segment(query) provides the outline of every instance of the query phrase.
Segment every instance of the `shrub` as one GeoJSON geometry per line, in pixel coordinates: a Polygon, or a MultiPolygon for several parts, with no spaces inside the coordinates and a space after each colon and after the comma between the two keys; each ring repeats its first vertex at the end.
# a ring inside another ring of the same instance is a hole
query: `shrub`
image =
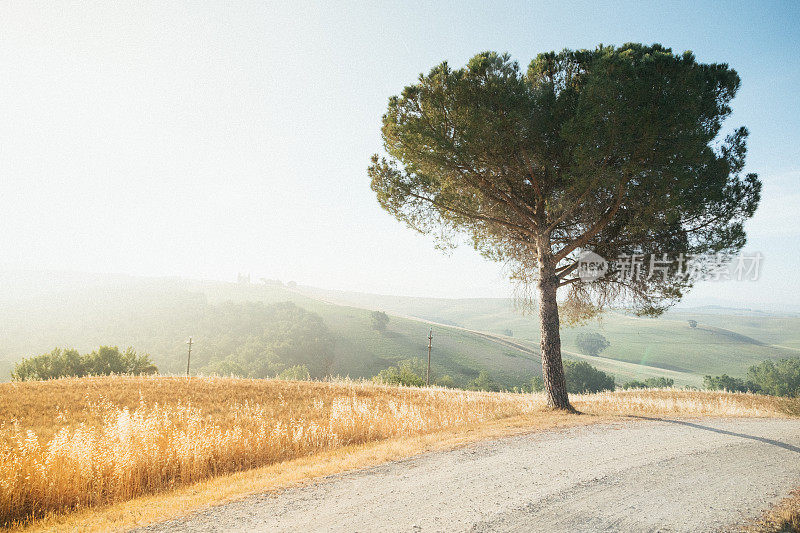
{"type": "Polygon", "coordinates": [[[490,376],[487,370],[481,370],[477,378],[472,382],[471,387],[473,390],[492,391],[498,391],[500,387],[490,376]]]}
{"type": "Polygon", "coordinates": [[[670,378],[658,377],[652,377],[644,380],[645,381],[633,380],[627,382],[620,387],[623,389],[634,389],[657,388],[670,388],[674,386],[674,380],[670,378]]]}
{"type": "Polygon", "coordinates": [[[453,378],[449,375],[445,374],[436,380],[436,384],[441,387],[450,388],[455,388],[455,382],[453,378]]]}
{"type": "Polygon", "coordinates": [[[800,358],[790,358],[777,361],[767,360],[759,364],[751,366],[747,374],[747,382],[754,384],[758,390],[768,395],[794,397],[800,396],[800,358]]]}
{"type": "Polygon", "coordinates": [[[393,366],[383,370],[373,379],[378,382],[388,384],[392,384],[421,387],[425,385],[424,370],[421,370],[422,361],[418,359],[401,361],[397,366],[393,366]]]}
{"type": "Polygon", "coordinates": [[[755,392],[752,385],[739,378],[732,377],[726,374],[719,376],[713,376],[708,375],[704,376],[703,385],[705,389],[712,390],[722,390],[730,392],[755,392]]]}
{"type": "Polygon", "coordinates": [[[564,368],[568,392],[577,394],[584,393],[591,393],[615,389],[615,384],[614,377],[596,368],[584,361],[564,361],[564,368]]]}
{"type": "Polygon", "coordinates": [[[155,374],[159,371],[151,362],[148,354],[138,355],[130,346],[123,354],[118,347],[102,346],[90,354],[80,355],[75,349],[66,349],[56,348],[52,352],[23,360],[16,364],[12,374],[12,379],[18,381],[57,379],[63,377],[80,377],[90,375],[106,375],[117,374],[140,375],[155,374]]]}
{"type": "Polygon", "coordinates": [[[289,380],[306,381],[311,379],[309,370],[306,365],[296,365],[285,369],[276,375],[277,379],[289,380]]]}

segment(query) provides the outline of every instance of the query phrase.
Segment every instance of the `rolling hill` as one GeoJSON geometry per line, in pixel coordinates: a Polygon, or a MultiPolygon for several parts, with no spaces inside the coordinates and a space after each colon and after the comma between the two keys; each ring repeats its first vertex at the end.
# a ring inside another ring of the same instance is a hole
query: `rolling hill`
{"type": "MultiPolygon", "coordinates": [[[[580,326],[562,328],[563,354],[567,359],[586,360],[599,368],[615,374],[621,380],[654,376],[674,378],[676,384],[698,386],[704,374],[720,374],[743,375],[751,365],[766,359],[778,359],[800,355],[800,314],[777,315],[749,310],[714,308],[675,309],[658,318],[641,318],[614,312],[607,312],[599,319],[580,326]],[[601,332],[612,344],[599,358],[581,354],[576,342],[577,334],[588,331],[601,332]],[[697,320],[697,328],[690,328],[688,320],[697,320]]],[[[510,330],[516,343],[538,353],[539,327],[535,315],[518,310],[511,299],[445,299],[384,296],[360,293],[333,291],[302,287],[303,293],[335,303],[353,305],[416,317],[446,325],[503,336],[510,330]]]]}
{"type": "MultiPolygon", "coordinates": [[[[509,299],[441,299],[387,296],[331,291],[276,282],[238,283],[75,274],[5,274],[0,275],[0,379],[7,379],[15,361],[62,346],[89,351],[102,344],[129,346],[150,354],[163,373],[185,372],[185,338],[194,336],[193,360],[201,371],[249,343],[248,331],[222,306],[226,302],[259,302],[267,306],[287,301],[321,318],[331,337],[331,374],[366,379],[405,359],[426,357],[428,328],[433,328],[433,376],[449,375],[458,386],[467,386],[484,369],[499,385],[510,388],[527,385],[533,376],[541,373],[538,351],[539,328],[535,315],[520,313],[509,299]],[[385,333],[372,329],[370,313],[374,310],[383,310],[392,315],[385,333]]],[[[677,385],[699,386],[705,374],[743,375],[750,365],[766,359],[800,355],[800,316],[767,314],[754,311],[704,308],[671,311],[658,319],[645,319],[612,312],[586,325],[562,328],[565,359],[584,360],[616,376],[618,382],[657,376],[672,378],[677,385]],[[585,331],[601,332],[612,345],[598,357],[581,353],[575,341],[578,333],[585,331]],[[689,327],[688,320],[697,320],[697,328],[689,327]]],[[[257,320],[258,312],[240,320],[257,320]]]]}
{"type": "MultiPolygon", "coordinates": [[[[369,378],[402,360],[426,357],[429,326],[417,320],[393,316],[385,333],[371,327],[370,309],[329,303],[302,294],[279,283],[253,284],[141,278],[125,276],[41,275],[27,274],[23,277],[4,275],[0,284],[0,319],[0,379],[8,379],[14,362],[22,358],[46,352],[56,347],[73,347],[82,352],[89,351],[102,344],[130,346],[149,354],[162,372],[181,373],[185,370],[186,337],[194,336],[192,360],[199,365],[225,356],[247,342],[248,338],[224,338],[223,332],[215,331],[213,339],[207,337],[216,324],[208,324],[209,316],[225,316],[220,312],[209,313],[207,309],[225,302],[259,302],[267,305],[290,302],[321,317],[332,336],[333,363],[330,370],[334,375],[369,378]]],[[[450,375],[457,385],[466,386],[483,370],[488,370],[492,378],[506,387],[523,386],[541,371],[538,357],[501,344],[477,334],[450,328],[435,331],[435,357],[432,367],[434,376],[450,375]]]]}

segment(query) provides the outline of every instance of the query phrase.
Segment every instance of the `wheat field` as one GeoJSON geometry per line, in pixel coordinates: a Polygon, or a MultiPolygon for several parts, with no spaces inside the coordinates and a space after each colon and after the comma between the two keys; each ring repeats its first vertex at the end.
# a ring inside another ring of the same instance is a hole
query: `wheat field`
{"type": "MultiPolygon", "coordinates": [[[[470,426],[494,420],[529,414],[531,427],[547,427],[552,417],[540,395],[394,387],[352,381],[310,382],[222,378],[132,377],[105,377],[0,384],[0,522],[4,527],[32,523],[41,517],[83,508],[100,506],[172,489],[216,476],[242,471],[350,445],[470,426]]],[[[574,405],[585,413],[623,415],[791,416],[798,414],[798,402],[752,395],[668,390],[652,391],[626,391],[572,397],[574,405]]]]}

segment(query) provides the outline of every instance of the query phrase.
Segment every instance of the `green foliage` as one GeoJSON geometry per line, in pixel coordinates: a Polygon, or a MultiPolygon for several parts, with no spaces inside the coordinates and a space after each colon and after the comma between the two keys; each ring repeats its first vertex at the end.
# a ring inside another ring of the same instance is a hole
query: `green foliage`
{"type": "Polygon", "coordinates": [[[279,379],[288,380],[296,380],[301,381],[310,379],[310,373],[306,365],[296,365],[285,369],[279,373],[275,376],[279,379]]]}
{"type": "Polygon", "coordinates": [[[768,360],[753,366],[747,371],[747,382],[755,385],[755,389],[765,394],[777,396],[800,397],[800,358],[789,358],[776,361],[768,360]]]}
{"type": "Polygon", "coordinates": [[[372,326],[372,328],[383,333],[386,329],[390,319],[388,315],[384,312],[380,311],[373,311],[370,315],[372,326]]]}
{"type": "Polygon", "coordinates": [[[503,330],[503,335],[510,337],[514,336],[513,335],[513,331],[510,329],[507,328],[503,330]]]}
{"type": "Polygon", "coordinates": [[[596,368],[584,361],[564,361],[564,370],[566,379],[567,387],[569,393],[592,393],[607,390],[614,390],[615,386],[614,377],[596,368]]]}
{"type": "Polygon", "coordinates": [[[449,375],[445,374],[436,380],[436,385],[447,388],[455,388],[456,384],[454,379],[449,375]]]}
{"type": "Polygon", "coordinates": [[[56,348],[52,352],[23,360],[17,363],[12,373],[12,379],[17,381],[40,380],[54,379],[64,377],[78,377],[94,375],[128,374],[133,375],[154,374],[158,372],[147,354],[139,355],[130,347],[121,353],[118,347],[102,346],[89,354],[81,355],[75,350],[56,348]]]}
{"type": "Polygon", "coordinates": [[[203,374],[223,376],[242,377],[248,375],[248,370],[243,365],[236,361],[229,359],[218,360],[208,364],[203,367],[203,374]]]}
{"type": "MultiPolygon", "coordinates": [[[[269,305],[254,303],[227,303],[217,307],[208,308],[210,312],[204,321],[206,326],[200,329],[209,335],[208,340],[224,347],[215,351],[223,357],[214,356],[205,357],[206,351],[200,352],[199,371],[203,373],[233,374],[245,377],[260,378],[272,377],[288,368],[300,366],[305,368],[312,378],[321,378],[329,375],[333,357],[334,340],[320,316],[305,310],[289,302],[269,305]]],[[[205,338],[198,338],[198,345],[202,345],[205,338]]]]}
{"type": "Polygon", "coordinates": [[[589,355],[596,356],[604,350],[610,345],[609,341],[600,333],[590,333],[580,332],[576,338],[576,343],[580,350],[589,355]]]}
{"type": "Polygon", "coordinates": [[[540,392],[544,391],[544,381],[542,376],[535,375],[531,380],[531,388],[532,392],[540,392]]]}
{"type": "Polygon", "coordinates": [[[494,381],[486,370],[481,370],[478,375],[472,383],[470,388],[474,390],[489,391],[500,391],[500,385],[494,381]]]}
{"type": "Polygon", "coordinates": [[[713,376],[708,375],[704,376],[703,387],[708,390],[721,390],[731,392],[753,392],[753,385],[747,383],[742,379],[729,376],[726,374],[718,376],[713,376]]]}
{"type": "Polygon", "coordinates": [[[421,387],[425,385],[425,366],[421,359],[408,359],[400,362],[397,366],[393,366],[383,370],[373,379],[377,382],[388,384],[421,387]]]}
{"type": "Polygon", "coordinates": [[[724,390],[734,392],[751,392],[777,396],[800,397],[800,357],[782,359],[777,361],[767,360],[750,367],[745,379],[732,377],[725,374],[718,376],[705,375],[703,383],[704,388],[711,390],[724,390]]]}
{"type": "Polygon", "coordinates": [[[696,328],[698,324],[699,323],[695,320],[692,319],[688,320],[688,325],[692,328],[696,328]]]}
{"type": "MultiPolygon", "coordinates": [[[[262,333],[261,325],[271,320],[273,305],[288,301],[321,319],[331,342],[316,353],[324,359],[321,370],[302,360],[283,359],[281,354],[262,369],[258,369],[258,376],[273,377],[284,369],[299,364],[306,364],[313,378],[320,379],[330,375],[370,378],[399,359],[426,354],[419,346],[427,341],[428,329],[417,322],[392,315],[406,313],[392,310],[381,304],[353,304],[342,306],[314,299],[277,285],[224,283],[126,277],[120,281],[113,277],[96,280],[84,275],[73,277],[52,276],[9,280],[7,273],[0,273],[0,283],[8,289],[0,293],[0,380],[9,379],[13,365],[21,357],[47,352],[67,340],[83,354],[102,344],[136,347],[137,351],[148,353],[162,374],[184,374],[186,370],[187,337],[194,336],[191,360],[192,374],[250,376],[254,365],[229,358],[262,333]],[[391,318],[385,335],[371,329],[370,312],[375,309],[385,310],[391,318]],[[53,297],[53,285],[57,285],[64,296],[53,297]]],[[[495,379],[505,387],[525,384],[529,375],[537,371],[538,361],[531,358],[508,358],[503,355],[509,348],[471,333],[444,329],[447,333],[434,341],[433,363],[440,374],[449,374],[458,386],[467,386],[482,368],[491,368],[495,379]]],[[[311,335],[320,333],[315,326],[303,328],[311,335]]],[[[274,332],[279,336],[298,333],[287,330],[274,332]]]]}
{"type": "Polygon", "coordinates": [[[674,386],[674,380],[670,378],[658,377],[651,377],[642,381],[636,380],[628,381],[622,385],[622,389],[634,389],[657,388],[670,388],[674,386]]]}
{"type": "MultiPolygon", "coordinates": [[[[663,46],[628,43],[619,47],[600,46],[595,49],[540,53],[525,70],[507,55],[483,51],[458,70],[443,62],[389,99],[381,130],[386,157],[373,156],[368,172],[380,206],[411,228],[437,237],[441,246],[454,246],[464,234],[486,258],[508,262],[514,278],[528,283],[542,265],[567,268],[576,262],[577,249],[590,249],[609,259],[622,254],[736,252],[745,244],[744,221],[752,216],[759,202],[761,185],[755,174],[743,175],[748,131],[740,127],[724,138],[718,138],[741,80],[727,64],[702,64],[690,52],[676,53],[663,46]]],[[[581,316],[618,301],[640,314],[658,314],[680,297],[691,281],[673,276],[653,276],[619,283],[585,283],[573,275],[568,301],[580,301],[581,316]]]]}

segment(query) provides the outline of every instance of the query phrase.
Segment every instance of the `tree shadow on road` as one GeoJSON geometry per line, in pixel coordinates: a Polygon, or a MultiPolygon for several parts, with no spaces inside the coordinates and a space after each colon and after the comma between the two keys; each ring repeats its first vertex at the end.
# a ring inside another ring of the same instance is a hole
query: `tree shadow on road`
{"type": "Polygon", "coordinates": [[[762,437],[741,433],[734,432],[687,421],[673,419],[652,417],[639,416],[631,415],[631,418],[665,422],[687,426],[713,432],[752,440],[776,446],[796,453],[800,453],[800,447],[780,441],[762,437]]]}

